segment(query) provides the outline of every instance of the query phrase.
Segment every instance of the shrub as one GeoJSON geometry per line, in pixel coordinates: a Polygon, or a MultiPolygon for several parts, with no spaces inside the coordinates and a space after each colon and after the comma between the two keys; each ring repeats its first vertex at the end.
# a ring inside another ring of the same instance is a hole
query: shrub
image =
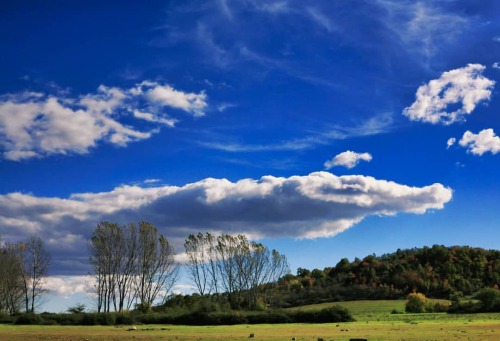
{"type": "Polygon", "coordinates": [[[292,322],[305,323],[323,323],[344,322],[348,322],[355,321],[351,314],[346,308],[339,306],[333,306],[328,308],[325,308],[319,311],[298,311],[291,314],[292,322]]]}
{"type": "Polygon", "coordinates": [[[57,324],[62,325],[80,325],[81,323],[82,318],[83,314],[62,314],[46,313],[42,313],[41,315],[44,320],[52,320],[57,322],[57,324]]]}
{"type": "Polygon", "coordinates": [[[129,314],[121,313],[117,313],[115,316],[115,321],[116,325],[131,325],[136,324],[136,321],[135,316],[129,314]]]}
{"type": "Polygon", "coordinates": [[[84,304],[78,303],[74,306],[72,306],[67,309],[67,312],[75,314],[83,313],[85,311],[86,307],[84,304]]]}
{"type": "Polygon", "coordinates": [[[13,316],[12,316],[5,314],[0,313],[0,324],[11,324],[15,322],[16,318],[13,316]]]}
{"type": "Polygon", "coordinates": [[[150,303],[144,302],[143,303],[139,303],[135,304],[135,310],[136,310],[142,313],[147,313],[152,311],[152,306],[150,303]]]}
{"type": "Polygon", "coordinates": [[[58,322],[56,320],[50,319],[49,320],[45,320],[43,321],[43,325],[58,325],[58,322]]]}
{"type": "Polygon", "coordinates": [[[481,302],[481,310],[485,312],[500,312],[500,290],[493,288],[486,288],[479,291],[473,297],[481,302]]]}
{"type": "Polygon", "coordinates": [[[409,313],[422,313],[426,312],[428,303],[426,298],[424,294],[418,293],[412,293],[407,296],[407,301],[405,307],[405,311],[409,313]]]}
{"type": "Polygon", "coordinates": [[[339,306],[331,306],[333,307],[326,308],[319,311],[316,315],[314,323],[321,323],[342,322],[346,322],[355,321],[351,314],[349,310],[343,307],[339,306]]]}
{"type": "Polygon", "coordinates": [[[81,324],[90,326],[91,325],[114,325],[116,321],[115,322],[115,318],[114,314],[110,313],[87,313],[82,315],[81,324]]]}
{"type": "Polygon", "coordinates": [[[17,325],[38,325],[43,323],[43,321],[42,317],[36,314],[32,313],[25,313],[20,315],[16,318],[15,323],[17,325]]]}

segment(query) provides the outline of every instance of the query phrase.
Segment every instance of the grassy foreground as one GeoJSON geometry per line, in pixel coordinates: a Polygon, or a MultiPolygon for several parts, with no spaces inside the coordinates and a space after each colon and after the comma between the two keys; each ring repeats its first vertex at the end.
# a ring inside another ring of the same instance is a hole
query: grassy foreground
{"type": "Polygon", "coordinates": [[[316,340],[320,337],[326,340],[348,340],[352,338],[364,338],[371,340],[497,340],[500,333],[500,319],[470,320],[464,319],[411,322],[398,321],[394,322],[357,322],[337,324],[299,324],[265,325],[209,326],[202,327],[184,326],[140,326],[134,331],[128,331],[126,327],[113,327],[93,326],[89,327],[73,326],[18,326],[4,325],[0,326],[0,340],[22,340],[87,340],[91,341],[104,340],[108,341],[141,340],[246,340],[252,332],[255,336],[253,340],[312,340],[316,340]]]}
{"type": "MultiPolygon", "coordinates": [[[[138,325],[137,330],[129,331],[130,326],[109,327],[105,326],[28,326],[0,325],[0,340],[11,341],[37,340],[56,341],[114,341],[137,340],[261,340],[301,340],[316,341],[317,339],[346,341],[352,338],[365,338],[370,341],[415,340],[499,340],[500,330],[500,313],[461,315],[452,315],[443,313],[421,314],[391,314],[391,310],[404,311],[404,301],[356,301],[339,303],[352,312],[358,322],[323,324],[275,324],[222,326],[183,326],[161,325],[138,325]],[[250,339],[250,334],[254,334],[254,338],[250,339]]],[[[317,305],[307,306],[291,309],[315,310],[331,306],[334,302],[317,305]]]]}

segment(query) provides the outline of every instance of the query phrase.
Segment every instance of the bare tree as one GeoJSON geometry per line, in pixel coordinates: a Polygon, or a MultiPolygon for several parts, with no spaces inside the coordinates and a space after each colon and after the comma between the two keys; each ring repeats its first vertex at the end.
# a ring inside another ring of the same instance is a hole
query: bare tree
{"type": "Polygon", "coordinates": [[[126,227],[122,227],[121,232],[121,245],[117,265],[116,285],[118,297],[118,310],[115,305],[115,310],[121,311],[125,308],[129,309],[135,296],[133,289],[134,279],[137,267],[138,252],[137,231],[136,227],[132,224],[130,224],[126,227]]]}
{"type": "Polygon", "coordinates": [[[109,312],[111,309],[111,305],[115,298],[116,282],[116,278],[118,269],[117,265],[122,257],[122,253],[120,249],[121,241],[121,229],[118,224],[106,222],[102,222],[98,224],[91,237],[89,248],[90,250],[90,262],[93,268],[96,278],[97,312],[109,312]]]}
{"type": "Polygon", "coordinates": [[[174,259],[174,250],[165,237],[159,234],[156,228],[149,223],[141,222],[138,228],[133,224],[121,227],[117,224],[108,222],[101,222],[97,226],[90,239],[90,261],[96,277],[96,295],[98,312],[110,312],[112,307],[115,311],[122,311],[131,307],[132,303],[138,299],[141,306],[150,307],[160,294],[168,292],[174,284],[178,276],[178,268],[174,259]]]}
{"type": "Polygon", "coordinates": [[[187,254],[188,260],[187,269],[189,277],[195,285],[200,295],[203,295],[210,292],[213,285],[212,281],[213,275],[211,271],[210,257],[211,253],[207,232],[207,237],[200,233],[196,236],[191,234],[186,240],[184,245],[186,256],[187,254]]]}
{"type": "Polygon", "coordinates": [[[20,244],[11,244],[1,245],[0,241],[0,312],[4,311],[11,315],[19,312],[23,306],[24,293],[22,289],[23,285],[22,276],[23,267],[20,261],[19,253],[20,249],[20,244]]]}
{"type": "Polygon", "coordinates": [[[23,267],[22,276],[22,288],[24,295],[25,311],[33,313],[40,303],[40,298],[46,291],[44,287],[45,279],[48,274],[48,268],[50,263],[51,257],[45,247],[42,239],[36,235],[35,235],[28,238],[27,242],[19,244],[19,256],[23,267]]]}
{"type": "Polygon", "coordinates": [[[178,267],[174,258],[175,253],[173,248],[165,237],[159,234],[156,228],[152,225],[146,222],[139,222],[139,229],[138,253],[137,276],[137,295],[141,309],[146,310],[149,308],[160,294],[165,297],[177,280],[178,278],[178,267]]]}
{"type": "Polygon", "coordinates": [[[235,309],[243,305],[251,308],[257,305],[259,296],[265,292],[265,288],[289,272],[289,266],[285,256],[275,250],[271,251],[263,245],[250,241],[243,235],[234,236],[223,234],[215,238],[208,233],[204,235],[200,233],[196,236],[190,235],[185,243],[185,248],[188,259],[188,270],[189,276],[202,295],[206,287],[215,292],[221,291],[226,293],[230,305],[235,309]]]}

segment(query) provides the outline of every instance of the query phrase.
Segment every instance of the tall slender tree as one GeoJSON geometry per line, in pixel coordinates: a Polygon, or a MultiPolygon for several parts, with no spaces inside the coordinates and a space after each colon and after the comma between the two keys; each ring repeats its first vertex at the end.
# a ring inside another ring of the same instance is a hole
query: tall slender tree
{"type": "Polygon", "coordinates": [[[23,266],[20,260],[20,244],[7,244],[3,245],[0,240],[0,312],[5,312],[12,315],[21,311],[23,304],[24,297],[23,286],[23,266]]]}
{"type": "Polygon", "coordinates": [[[42,295],[46,292],[45,286],[45,280],[48,274],[48,269],[51,258],[50,254],[45,247],[42,239],[36,235],[32,235],[26,242],[19,245],[19,255],[23,268],[21,272],[22,274],[22,288],[24,295],[25,308],[26,312],[35,312],[35,308],[39,306],[42,295]]]}
{"type": "Polygon", "coordinates": [[[163,293],[165,297],[177,280],[179,270],[174,257],[175,253],[173,248],[164,236],[159,234],[156,228],[152,225],[146,222],[139,222],[139,229],[138,252],[138,258],[136,274],[137,278],[137,285],[136,290],[140,308],[146,310],[153,304],[159,295],[163,293]]]}
{"type": "Polygon", "coordinates": [[[178,274],[178,267],[175,261],[173,248],[165,237],[159,234],[154,226],[146,222],[141,222],[137,228],[134,224],[120,227],[117,223],[102,222],[96,226],[90,240],[90,260],[96,279],[96,295],[98,312],[110,312],[112,308],[116,311],[122,311],[131,307],[133,302],[139,302],[140,309],[149,308],[159,296],[168,292],[177,280],[178,274]]]}
{"type": "Polygon", "coordinates": [[[225,292],[230,305],[235,308],[245,305],[251,308],[256,306],[260,295],[264,292],[266,285],[274,283],[281,277],[290,271],[286,257],[275,250],[270,251],[265,245],[249,241],[243,234],[235,236],[224,234],[216,238],[208,233],[204,235],[200,233],[196,236],[190,235],[185,243],[185,250],[188,257],[188,275],[198,289],[199,293],[203,295],[205,288],[209,287],[211,292],[225,292]]]}

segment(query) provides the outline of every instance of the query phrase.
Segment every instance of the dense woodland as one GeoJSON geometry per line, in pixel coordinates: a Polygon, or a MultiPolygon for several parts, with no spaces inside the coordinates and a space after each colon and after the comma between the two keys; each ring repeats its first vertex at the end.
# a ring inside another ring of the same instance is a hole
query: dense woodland
{"type": "Polygon", "coordinates": [[[447,247],[438,245],[429,247],[401,250],[380,256],[370,255],[362,259],[357,258],[351,262],[347,258],[342,259],[333,267],[329,267],[322,270],[316,269],[311,270],[299,268],[296,275],[288,274],[279,281],[279,304],[283,307],[333,301],[372,299],[404,299],[409,293],[416,292],[423,293],[426,297],[452,299],[470,295],[484,288],[497,288],[500,283],[500,251],[462,246],[447,247]]]}

